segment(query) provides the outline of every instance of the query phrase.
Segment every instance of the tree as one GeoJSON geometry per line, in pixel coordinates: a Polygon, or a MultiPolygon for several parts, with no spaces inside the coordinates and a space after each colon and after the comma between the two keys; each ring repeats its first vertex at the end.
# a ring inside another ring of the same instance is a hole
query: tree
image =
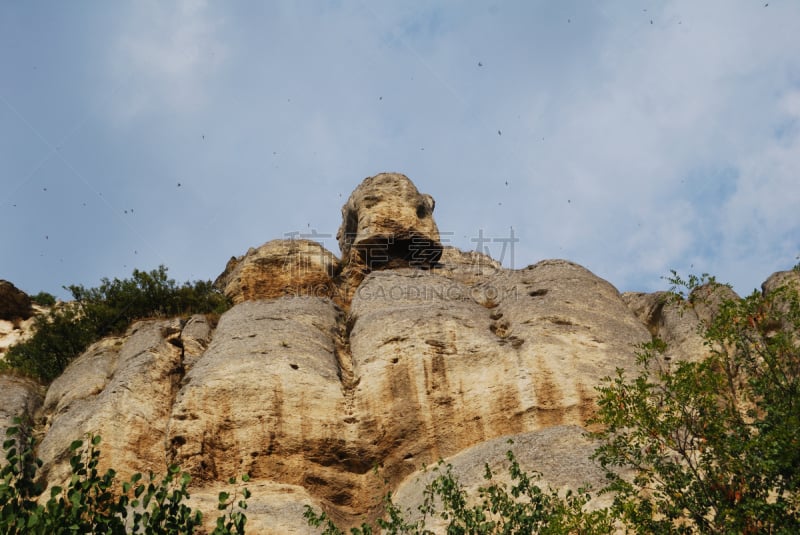
{"type": "MultiPolygon", "coordinates": [[[[800,300],[797,287],[788,285],[764,294],[756,292],[745,298],[724,300],[715,318],[701,327],[709,355],[699,360],[665,364],[661,358],[666,345],[657,338],[641,347],[637,357],[642,370],[630,381],[621,370],[600,389],[598,421],[605,429],[595,435],[603,442],[594,456],[608,469],[611,482],[607,489],[616,493],[614,513],[637,533],[701,532],[706,533],[800,533],[800,300]],[[632,468],[633,477],[624,477],[611,468],[632,468]]],[[[701,285],[717,283],[703,276],[684,281],[673,272],[673,295],[683,307],[696,306],[701,285]]]]}
{"type": "MultiPolygon", "coordinates": [[[[65,487],[52,486],[47,502],[39,500],[45,486],[37,479],[37,469],[43,464],[34,454],[35,441],[30,436],[30,429],[17,419],[14,426],[7,428],[3,449],[6,453],[4,462],[0,466],[0,532],[4,535],[56,535],[74,533],[124,534],[129,533],[165,534],[191,533],[202,524],[202,513],[186,505],[190,477],[175,465],[169,467],[166,475],[160,478],[151,472],[147,478],[136,472],[128,481],[120,483],[114,470],[110,469],[101,474],[98,470],[100,436],[89,436],[87,442],[76,440],[70,446],[71,477],[65,487]]],[[[241,499],[224,492],[219,493],[218,509],[226,512],[217,518],[214,535],[243,534],[246,521],[245,511],[250,492],[244,487],[241,499]]],[[[248,481],[247,476],[242,476],[242,482],[248,481]]]]}

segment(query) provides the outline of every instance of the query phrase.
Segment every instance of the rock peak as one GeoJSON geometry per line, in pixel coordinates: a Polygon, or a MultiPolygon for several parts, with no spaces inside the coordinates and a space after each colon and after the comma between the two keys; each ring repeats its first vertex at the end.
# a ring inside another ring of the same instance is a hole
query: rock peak
{"type": "Polygon", "coordinates": [[[442,253],[439,232],[433,217],[435,202],[430,195],[420,193],[409,178],[400,173],[382,173],[365,179],[352,193],[342,209],[342,223],[337,235],[344,265],[356,264],[372,270],[387,266],[401,265],[415,267],[431,266],[438,261],[442,253]]]}

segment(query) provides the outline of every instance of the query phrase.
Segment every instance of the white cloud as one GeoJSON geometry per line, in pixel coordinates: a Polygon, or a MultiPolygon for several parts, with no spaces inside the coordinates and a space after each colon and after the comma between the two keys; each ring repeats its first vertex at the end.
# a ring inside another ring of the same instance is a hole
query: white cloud
{"type": "Polygon", "coordinates": [[[168,109],[174,111],[193,112],[207,103],[208,95],[206,83],[217,71],[228,55],[228,46],[224,41],[223,20],[212,12],[205,0],[182,0],[178,2],[136,2],[118,33],[117,40],[111,47],[112,72],[120,97],[114,100],[114,109],[120,118],[129,119],[147,111],[168,109]]]}

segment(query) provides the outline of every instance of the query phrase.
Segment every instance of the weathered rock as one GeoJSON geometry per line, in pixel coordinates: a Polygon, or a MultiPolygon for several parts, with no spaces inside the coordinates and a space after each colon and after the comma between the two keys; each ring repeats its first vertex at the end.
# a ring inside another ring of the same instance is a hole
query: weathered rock
{"type": "MultiPolygon", "coordinates": [[[[247,501],[247,509],[243,512],[247,515],[246,532],[261,535],[319,535],[320,530],[309,526],[303,515],[307,504],[319,511],[321,503],[311,496],[303,486],[282,484],[266,481],[250,481],[245,485],[252,494],[247,501]]],[[[204,512],[204,527],[210,534],[215,526],[215,519],[222,513],[217,510],[219,492],[224,491],[232,494],[237,488],[217,484],[209,487],[193,488],[187,504],[204,512]]]]}
{"type": "Polygon", "coordinates": [[[189,470],[199,482],[217,481],[245,473],[255,480],[263,479],[285,484],[302,485],[315,495],[345,507],[355,505],[353,493],[358,489],[357,476],[369,470],[375,461],[359,450],[359,441],[348,430],[345,415],[348,411],[336,355],[339,309],[328,299],[299,297],[245,302],[235,306],[221,317],[211,344],[185,377],[172,411],[168,438],[172,460],[189,470]]]}
{"type": "Polygon", "coordinates": [[[708,325],[717,314],[723,301],[727,299],[734,299],[738,297],[729,287],[717,284],[707,284],[696,289],[692,294],[689,302],[676,301],[673,295],[667,292],[644,293],[628,292],[622,295],[623,300],[650,332],[652,336],[664,341],[667,347],[662,359],[668,362],[678,359],[692,361],[702,359],[710,353],[702,334],[704,326],[708,325]]]}
{"type": "MultiPolygon", "coordinates": [[[[682,307],[663,302],[663,294],[624,294],[579,265],[563,260],[546,260],[521,270],[509,270],[482,254],[443,247],[432,214],[433,202],[401,174],[383,174],[363,180],[344,206],[339,238],[342,262],[316,242],[277,239],[230,261],[217,283],[236,304],[216,322],[214,316],[138,322],[124,335],[95,343],[50,386],[42,408],[40,453],[51,484],[64,481],[69,443],[88,432],[103,436],[101,470],[112,465],[123,478],[133,472],[162,472],[173,462],[193,474],[192,499],[210,523],[215,519],[218,492],[232,490],[227,478],[249,474],[248,530],[260,533],[312,533],[302,517],[303,506],[323,507],[338,522],[352,525],[377,514],[380,494],[393,489],[399,504],[417,504],[422,483],[405,477],[447,456],[462,482],[471,488],[481,483],[485,460],[500,474],[509,435],[523,468],[544,473],[544,484],[575,489],[586,482],[602,485],[600,471],[587,459],[593,448],[582,432],[596,409],[596,386],[619,368],[634,373],[636,346],[658,335],[670,344],[673,359],[702,354],[703,346],[696,329],[715,315],[722,301],[736,295],[721,286],[700,287],[682,307]],[[375,465],[383,465],[380,477],[371,472],[375,465]]],[[[14,411],[37,413],[36,386],[0,376],[0,422],[14,411]]],[[[765,291],[796,274],[776,274],[765,285],[765,291]]]]}
{"type": "Polygon", "coordinates": [[[0,280],[0,320],[23,320],[31,317],[34,313],[30,297],[24,292],[15,287],[11,282],[4,280],[0,280]]]}
{"type": "Polygon", "coordinates": [[[448,246],[443,248],[441,258],[432,268],[433,272],[449,279],[471,286],[484,282],[490,277],[503,270],[501,264],[487,255],[474,251],[462,251],[456,248],[448,246]]]}
{"type": "MultiPolygon", "coordinates": [[[[487,463],[494,475],[493,482],[509,485],[512,483],[508,470],[509,462],[506,453],[512,451],[521,469],[531,474],[535,472],[542,476],[534,483],[543,490],[576,491],[582,487],[591,487],[596,491],[606,484],[605,474],[601,467],[589,459],[596,447],[582,428],[575,426],[555,426],[537,431],[501,437],[480,443],[444,460],[470,498],[478,498],[478,488],[488,486],[484,476],[487,463]]],[[[430,467],[411,474],[398,485],[392,496],[395,503],[411,522],[422,518],[417,507],[421,504],[425,487],[443,472],[445,468],[430,467]]],[[[587,505],[588,509],[606,507],[613,500],[610,495],[597,496],[595,491],[595,496],[587,505]]],[[[439,518],[429,518],[425,526],[436,533],[446,533],[446,524],[439,518]]]]}
{"type": "Polygon", "coordinates": [[[202,355],[207,348],[212,338],[213,329],[205,315],[198,314],[192,316],[183,327],[180,338],[183,351],[183,365],[186,370],[189,370],[197,359],[202,355]]]}
{"type": "Polygon", "coordinates": [[[435,203],[430,195],[420,193],[411,181],[404,175],[395,173],[383,173],[366,179],[353,191],[342,210],[342,224],[337,235],[344,264],[359,264],[371,270],[389,265],[426,266],[435,263],[441,255],[442,248],[438,230],[432,215],[435,203]]]}
{"type": "MultiPolygon", "coordinates": [[[[15,418],[19,418],[30,423],[34,421],[36,413],[42,404],[44,392],[43,386],[32,380],[7,374],[0,374],[0,439],[5,440],[6,436],[5,432],[8,427],[12,426],[15,418]]],[[[0,454],[0,464],[5,460],[5,456],[0,454]]]]}
{"type": "Polygon", "coordinates": [[[17,319],[13,321],[4,320],[0,320],[0,361],[2,361],[10,347],[27,339],[34,333],[33,325],[35,321],[35,316],[25,320],[21,320],[17,319]]]}
{"type": "Polygon", "coordinates": [[[354,398],[358,412],[359,436],[372,436],[377,456],[385,461],[388,479],[402,477],[422,462],[429,463],[491,438],[565,424],[585,425],[594,412],[595,387],[603,377],[614,375],[616,368],[633,369],[635,345],[649,339],[649,334],[624,304],[614,287],[581,267],[565,261],[545,261],[524,270],[499,272],[482,285],[471,287],[431,272],[408,269],[374,272],[365,279],[353,297],[348,324],[352,326],[349,339],[356,385],[354,398]]]}
{"type": "Polygon", "coordinates": [[[268,299],[286,296],[295,296],[334,297],[336,290],[334,281],[339,269],[338,259],[317,242],[299,239],[295,240],[273,240],[256,249],[252,248],[243,256],[229,261],[224,271],[214,283],[236,304],[249,300],[268,299]]]}
{"type": "Polygon", "coordinates": [[[762,285],[762,292],[764,295],[784,286],[789,286],[800,292],[800,270],[796,269],[792,269],[792,270],[776,272],[769,276],[766,281],[762,285]]]}
{"type": "Polygon", "coordinates": [[[652,336],[660,339],[665,342],[667,346],[663,357],[665,361],[672,361],[679,358],[685,359],[692,354],[698,358],[708,353],[700,332],[701,324],[696,312],[680,303],[676,303],[669,300],[670,294],[666,292],[645,293],[627,292],[622,295],[623,300],[648,329],[652,336]]]}
{"type": "Polygon", "coordinates": [[[179,319],[136,322],[122,338],[108,339],[94,346],[75,361],[51,385],[43,406],[46,433],[39,447],[39,453],[51,483],[63,482],[68,473],[68,446],[72,441],[90,433],[102,437],[101,471],[111,466],[124,478],[137,471],[164,473],[167,466],[165,443],[168,420],[182,371],[181,350],[178,342],[181,325],[179,319]]]}

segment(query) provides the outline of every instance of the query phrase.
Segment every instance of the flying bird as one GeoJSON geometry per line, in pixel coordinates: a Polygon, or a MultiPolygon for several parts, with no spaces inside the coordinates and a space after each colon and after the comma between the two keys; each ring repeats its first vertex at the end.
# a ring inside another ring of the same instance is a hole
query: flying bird
{"type": "Polygon", "coordinates": [[[482,62],[478,62],[478,66],[481,67],[483,66],[482,62]]]}

